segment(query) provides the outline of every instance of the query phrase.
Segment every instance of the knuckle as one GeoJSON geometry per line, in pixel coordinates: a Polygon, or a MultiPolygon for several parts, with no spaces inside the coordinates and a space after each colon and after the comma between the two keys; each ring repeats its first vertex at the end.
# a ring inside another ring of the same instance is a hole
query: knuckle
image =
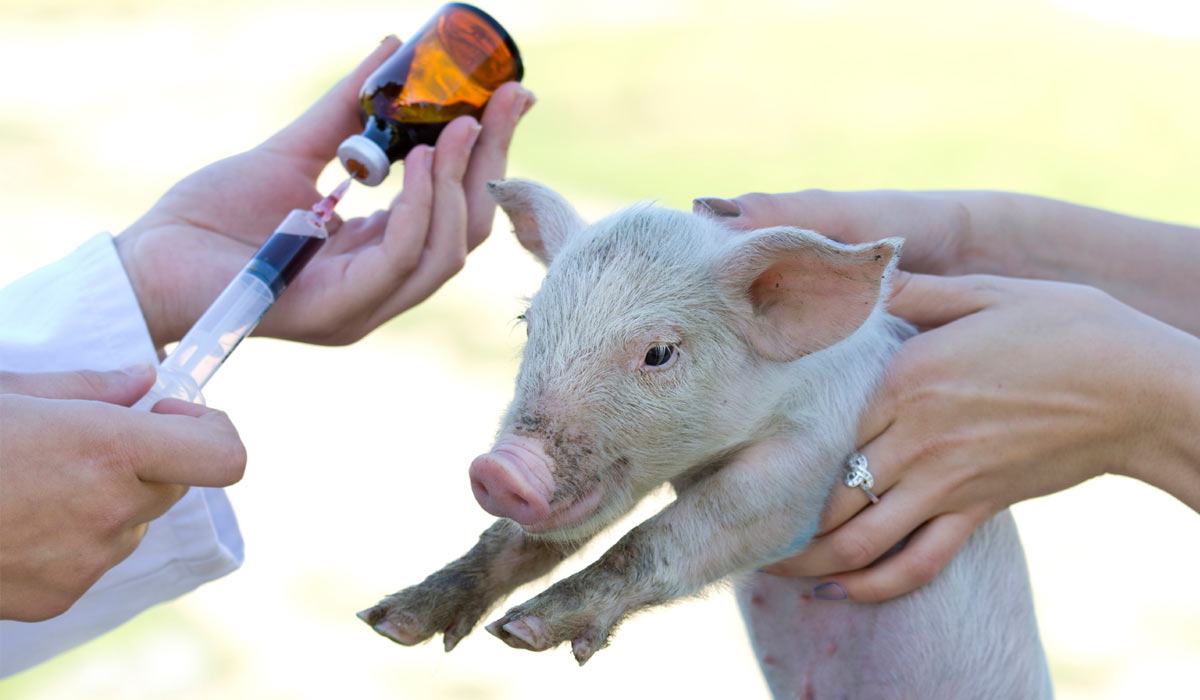
{"type": "MultiPolygon", "coordinates": [[[[248,458],[245,446],[230,422],[228,433],[221,438],[216,445],[214,457],[219,466],[220,478],[227,486],[236,483],[243,478],[248,458]]],[[[222,413],[227,423],[229,419],[222,413]]]]}
{"type": "Polygon", "coordinates": [[[936,552],[919,550],[913,553],[907,562],[908,576],[912,588],[918,588],[931,582],[941,571],[944,565],[942,557],[936,552]]]}
{"type": "Polygon", "coordinates": [[[466,260],[466,251],[459,247],[447,255],[444,262],[444,269],[449,277],[454,275],[461,271],[465,266],[466,260]]]}
{"type": "Polygon", "coordinates": [[[78,443],[90,467],[104,483],[114,483],[130,474],[135,474],[137,465],[144,459],[141,453],[140,442],[135,435],[131,435],[124,424],[100,425],[94,422],[81,427],[78,443]]]}
{"type": "Polygon", "coordinates": [[[832,537],[829,543],[837,565],[842,570],[855,570],[863,568],[868,565],[877,558],[878,554],[870,541],[860,535],[850,532],[845,532],[832,537]]]}
{"type": "Polygon", "coordinates": [[[742,218],[756,224],[772,220],[777,207],[774,195],[761,192],[749,192],[734,198],[741,209],[742,218]]]}
{"type": "Polygon", "coordinates": [[[938,432],[924,434],[915,440],[912,446],[910,460],[914,463],[925,463],[942,460],[954,450],[959,441],[958,437],[952,433],[944,432],[938,432]]]}
{"type": "Polygon", "coordinates": [[[399,283],[406,281],[418,267],[424,256],[424,247],[411,246],[395,256],[393,268],[394,279],[399,283]]]}
{"type": "Polygon", "coordinates": [[[82,370],[76,373],[84,394],[91,396],[99,396],[104,394],[108,388],[108,378],[105,374],[89,370],[82,370]]]}
{"type": "Polygon", "coordinates": [[[490,226],[486,227],[482,226],[468,227],[467,236],[467,253],[473,250],[485,241],[489,236],[491,232],[490,226]]]}

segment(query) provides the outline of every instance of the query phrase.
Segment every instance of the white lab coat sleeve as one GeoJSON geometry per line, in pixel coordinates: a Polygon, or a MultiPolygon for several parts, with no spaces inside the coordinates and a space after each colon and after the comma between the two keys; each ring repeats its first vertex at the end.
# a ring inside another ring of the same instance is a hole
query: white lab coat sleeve
{"type": "MultiPolygon", "coordinates": [[[[220,488],[192,488],[173,508],[150,524],[145,537],[133,554],[108,572],[64,614],[43,622],[0,621],[0,677],[22,670],[113,629],[152,605],[174,598],[237,568],[243,560],[242,539],[228,498],[220,488]]],[[[135,295],[109,233],[91,238],[64,259],[39,269],[0,290],[0,369],[27,372],[83,369],[110,370],[155,358],[155,350],[135,295]]]]}

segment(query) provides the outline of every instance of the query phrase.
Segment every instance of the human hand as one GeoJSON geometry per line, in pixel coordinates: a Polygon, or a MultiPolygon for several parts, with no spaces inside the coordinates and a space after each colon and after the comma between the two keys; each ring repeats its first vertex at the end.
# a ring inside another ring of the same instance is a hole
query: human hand
{"type": "Polygon", "coordinates": [[[890,306],[892,312],[930,330],[903,343],[861,424],[858,441],[875,477],[876,506],[858,489],[837,487],[824,511],[817,537],[800,555],[764,568],[767,573],[786,576],[817,576],[840,584],[852,601],[875,602],[902,595],[934,579],[977,526],[1013,503],[1064,489],[1105,472],[1130,475],[1166,490],[1200,511],[1200,339],[1141,313],[1096,290],[1079,285],[984,276],[952,278],[901,274],[890,306]],[[880,562],[873,562],[911,533],[903,549],[880,562]]]}
{"type": "Polygon", "coordinates": [[[134,551],[151,521],[164,513],[185,494],[188,486],[227,486],[241,479],[247,455],[232,422],[219,411],[172,399],[161,400],[150,413],[126,408],[144,394],[154,382],[154,370],[149,365],[121,372],[0,373],[0,550],[0,618],[35,622],[63,613],[106,572],[134,551]]]}
{"type": "Polygon", "coordinates": [[[746,194],[733,199],[705,198],[694,200],[694,212],[718,217],[725,225],[740,231],[783,224],[808,228],[845,243],[864,243],[895,235],[906,238],[900,267],[911,272],[951,275],[988,274],[1079,283],[1100,289],[1137,309],[1195,335],[1200,335],[1200,314],[1194,301],[1200,293],[1200,275],[1196,275],[1194,261],[1200,258],[1200,229],[1130,216],[1032,195],[994,191],[878,191],[838,192],[805,190],[780,194],[746,194]]]}
{"type": "Polygon", "coordinates": [[[901,264],[905,270],[924,273],[960,274],[972,218],[960,198],[947,193],[888,190],[842,192],[810,189],[790,193],[772,194],[754,193],[742,195],[733,199],[699,198],[692,203],[694,213],[717,217],[724,224],[737,230],[750,230],[780,225],[795,226],[813,230],[844,243],[866,243],[897,235],[906,239],[901,264]]]}
{"type": "MultiPolygon", "coordinates": [[[[494,93],[480,121],[460,116],[446,127],[433,149],[420,145],[405,160],[403,189],[387,210],[345,221],[335,217],[328,225],[332,238],[299,275],[259,324],[256,334],[322,344],[344,344],[356,341],[390,318],[425,299],[462,267],[466,254],[489,235],[496,205],[486,193],[486,183],[504,175],[508,148],[516,123],[534,101],[533,95],[516,83],[507,83],[494,93]]],[[[358,94],[365,77],[400,46],[396,37],[389,37],[357,68],[291,124],[254,149],[207,166],[176,184],[140,219],[117,237],[117,247],[141,304],[156,347],[180,338],[291,209],[311,207],[321,196],[314,184],[344,138],[359,131],[358,94]]]]}

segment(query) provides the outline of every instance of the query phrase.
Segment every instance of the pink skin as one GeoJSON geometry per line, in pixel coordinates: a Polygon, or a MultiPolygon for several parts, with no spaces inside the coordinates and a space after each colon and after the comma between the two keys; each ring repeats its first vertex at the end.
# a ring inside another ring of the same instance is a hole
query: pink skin
{"type": "Polygon", "coordinates": [[[529,533],[544,533],[578,524],[590,516],[602,500],[604,489],[598,486],[580,498],[552,509],[551,505],[554,489],[553,462],[545,453],[539,440],[523,436],[508,434],[502,436],[490,452],[479,456],[472,462],[469,472],[473,492],[480,506],[488,513],[515,521],[529,533]]]}
{"type": "Polygon", "coordinates": [[[490,514],[511,519],[522,525],[536,523],[550,516],[550,501],[553,491],[553,477],[551,473],[551,462],[542,449],[539,441],[509,434],[502,437],[490,452],[479,456],[472,462],[469,472],[473,492],[481,507],[490,514]]]}
{"type": "Polygon", "coordinates": [[[606,492],[601,483],[580,498],[562,508],[555,509],[547,518],[536,522],[522,525],[525,531],[534,534],[542,534],[557,530],[563,530],[582,523],[590,517],[601,503],[606,492]]]}

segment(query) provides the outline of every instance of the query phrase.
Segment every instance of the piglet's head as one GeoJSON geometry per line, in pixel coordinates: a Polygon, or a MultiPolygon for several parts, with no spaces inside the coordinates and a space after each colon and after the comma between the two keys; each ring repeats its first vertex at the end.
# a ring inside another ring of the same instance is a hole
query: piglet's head
{"type": "Polygon", "coordinates": [[[633,206],[589,226],[561,196],[538,184],[518,179],[491,183],[490,192],[511,219],[519,242],[547,266],[547,275],[524,315],[528,334],[514,394],[493,449],[473,460],[469,473],[476,498],[487,512],[514,520],[531,533],[561,540],[588,535],[613,521],[662,482],[698,479],[731,455],[778,429],[782,406],[793,399],[785,379],[827,348],[852,335],[881,307],[886,277],[899,247],[897,239],[861,246],[843,246],[809,231],[781,227],[737,234],[704,217],[646,205],[633,206]]]}

